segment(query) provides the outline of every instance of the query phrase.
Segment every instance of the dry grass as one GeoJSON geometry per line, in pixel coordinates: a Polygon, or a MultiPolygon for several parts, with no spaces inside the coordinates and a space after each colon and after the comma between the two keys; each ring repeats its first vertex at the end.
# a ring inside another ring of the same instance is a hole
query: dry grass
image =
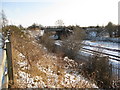
{"type": "Polygon", "coordinates": [[[11,38],[12,42],[12,52],[14,72],[14,82],[15,84],[11,87],[16,88],[46,88],[44,87],[49,88],[92,88],[93,86],[93,85],[90,81],[84,80],[82,80],[79,78],[83,76],[78,75],[74,72],[76,69],[78,64],[74,61],[67,58],[61,58],[60,56],[58,57],[53,54],[49,53],[42,48],[41,49],[41,45],[38,45],[33,38],[30,38],[30,36],[24,35],[18,35],[14,33],[13,33],[11,38]],[[72,73],[68,73],[71,69],[72,73]],[[70,79],[73,78],[72,80],[70,79]]]}

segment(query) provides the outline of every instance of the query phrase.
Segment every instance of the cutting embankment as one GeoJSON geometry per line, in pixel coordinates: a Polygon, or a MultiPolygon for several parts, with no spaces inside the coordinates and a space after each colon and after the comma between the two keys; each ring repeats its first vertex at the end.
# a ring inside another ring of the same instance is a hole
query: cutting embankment
{"type": "Polygon", "coordinates": [[[73,60],[68,58],[69,57],[61,57],[49,52],[45,49],[43,45],[37,43],[33,37],[28,33],[22,32],[18,32],[14,31],[16,32],[12,32],[11,36],[12,48],[13,67],[14,73],[14,86],[13,84],[12,88],[97,88],[97,86],[87,79],[82,76],[78,71],[78,68],[79,64],[73,60]]]}

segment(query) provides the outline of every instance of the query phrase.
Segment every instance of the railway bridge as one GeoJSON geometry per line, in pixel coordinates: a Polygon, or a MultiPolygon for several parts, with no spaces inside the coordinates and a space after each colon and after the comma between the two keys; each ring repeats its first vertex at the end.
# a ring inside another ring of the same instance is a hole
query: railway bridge
{"type": "Polygon", "coordinates": [[[68,27],[60,26],[49,26],[45,27],[42,27],[42,30],[45,30],[45,34],[47,32],[53,32],[55,36],[56,34],[58,36],[57,40],[61,40],[62,35],[63,36],[66,37],[70,35],[72,32],[73,31],[67,28],[68,27]]]}

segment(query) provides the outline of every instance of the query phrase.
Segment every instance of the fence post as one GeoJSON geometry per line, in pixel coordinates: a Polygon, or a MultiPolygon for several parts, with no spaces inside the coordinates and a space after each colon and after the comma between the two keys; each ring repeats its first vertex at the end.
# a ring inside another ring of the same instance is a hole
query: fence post
{"type": "Polygon", "coordinates": [[[120,64],[118,62],[118,79],[120,82],[120,64]]]}
{"type": "Polygon", "coordinates": [[[6,41],[6,50],[7,60],[8,74],[9,83],[8,84],[8,88],[10,88],[12,84],[13,86],[14,83],[13,72],[12,59],[12,53],[11,46],[10,37],[10,33],[8,33],[8,39],[6,41]]]}
{"type": "Polygon", "coordinates": [[[110,65],[110,74],[109,72],[111,78],[112,76],[113,78],[113,67],[111,63],[110,65]]]}

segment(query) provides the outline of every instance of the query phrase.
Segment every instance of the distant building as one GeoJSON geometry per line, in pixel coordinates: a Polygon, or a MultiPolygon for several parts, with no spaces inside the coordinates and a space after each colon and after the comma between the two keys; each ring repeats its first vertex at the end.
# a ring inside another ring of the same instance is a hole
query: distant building
{"type": "Polygon", "coordinates": [[[104,29],[103,31],[99,33],[99,36],[104,37],[109,37],[109,33],[104,29]]]}
{"type": "Polygon", "coordinates": [[[86,28],[85,30],[86,32],[88,37],[109,37],[109,33],[105,30],[107,29],[101,28],[86,28]]]}
{"type": "Polygon", "coordinates": [[[88,37],[97,37],[98,33],[98,30],[95,28],[86,28],[86,32],[88,37]]]}

